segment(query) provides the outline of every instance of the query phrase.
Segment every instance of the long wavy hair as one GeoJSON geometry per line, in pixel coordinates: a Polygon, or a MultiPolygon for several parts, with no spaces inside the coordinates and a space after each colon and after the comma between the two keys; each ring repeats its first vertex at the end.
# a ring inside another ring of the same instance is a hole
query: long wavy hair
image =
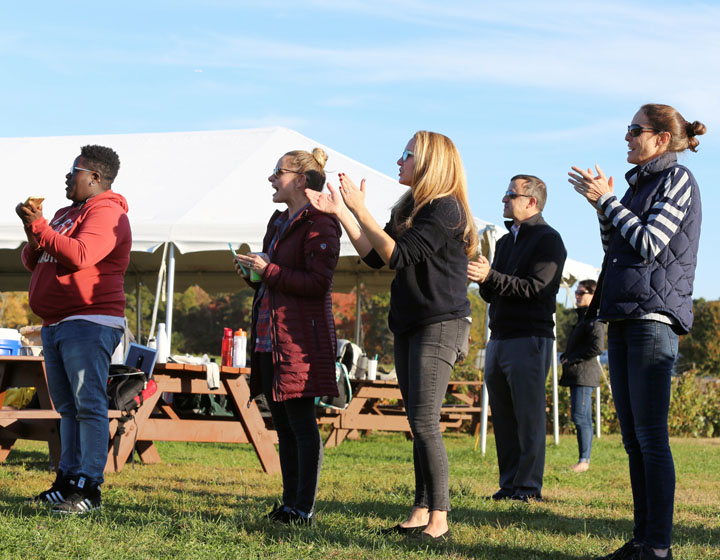
{"type": "Polygon", "coordinates": [[[463,236],[466,246],[466,253],[470,258],[476,255],[478,244],[478,235],[468,201],[467,182],[460,154],[452,141],[442,134],[425,131],[415,132],[414,167],[411,189],[399,199],[393,207],[395,218],[394,228],[400,234],[410,228],[417,213],[426,205],[440,198],[450,196],[456,199],[464,215],[464,229],[463,236]]]}

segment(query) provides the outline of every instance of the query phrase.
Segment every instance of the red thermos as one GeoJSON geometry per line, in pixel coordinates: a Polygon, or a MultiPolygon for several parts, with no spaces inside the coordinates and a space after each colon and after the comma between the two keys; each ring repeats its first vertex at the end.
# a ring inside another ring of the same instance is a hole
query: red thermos
{"type": "Polygon", "coordinates": [[[230,328],[224,328],[224,334],[222,342],[221,365],[224,366],[232,366],[233,335],[233,330],[230,328]]]}

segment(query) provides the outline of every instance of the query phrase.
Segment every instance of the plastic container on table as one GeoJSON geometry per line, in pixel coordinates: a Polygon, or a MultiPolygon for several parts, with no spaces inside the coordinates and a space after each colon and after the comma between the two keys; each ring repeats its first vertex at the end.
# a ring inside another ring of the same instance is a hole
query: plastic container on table
{"type": "Polygon", "coordinates": [[[15,329],[4,328],[0,328],[0,355],[20,355],[21,339],[21,333],[15,329]]]}

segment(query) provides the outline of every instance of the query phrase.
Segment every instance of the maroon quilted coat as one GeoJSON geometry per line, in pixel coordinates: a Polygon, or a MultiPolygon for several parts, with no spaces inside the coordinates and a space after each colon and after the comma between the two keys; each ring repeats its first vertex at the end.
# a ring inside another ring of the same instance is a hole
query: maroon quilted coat
{"type": "MultiPolygon", "coordinates": [[[[338,396],[335,374],[336,349],[337,345],[331,298],[333,274],[339,257],[341,228],[337,219],[308,206],[295,219],[276,244],[270,263],[263,272],[263,281],[269,297],[274,369],[273,397],[276,402],[303,397],[338,396]]],[[[262,393],[262,383],[257,355],[252,350],[250,390],[252,398],[262,393]]],[[[263,252],[267,253],[277,228],[275,222],[283,213],[277,210],[270,219],[263,243],[263,252]]],[[[250,342],[253,350],[255,341],[255,326],[259,304],[257,291],[253,306],[253,331],[250,342]]],[[[261,284],[250,284],[257,290],[261,284]]]]}

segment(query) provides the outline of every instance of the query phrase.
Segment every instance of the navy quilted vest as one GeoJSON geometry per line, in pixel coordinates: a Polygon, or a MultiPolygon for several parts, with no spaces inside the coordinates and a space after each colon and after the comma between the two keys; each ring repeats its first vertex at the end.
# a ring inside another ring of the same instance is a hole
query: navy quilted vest
{"type": "Polygon", "coordinates": [[[693,323],[692,295],[701,225],[701,203],[699,190],[694,177],[686,168],[678,165],[675,154],[665,154],[639,168],[635,168],[626,174],[626,179],[638,172],[637,184],[630,186],[620,203],[645,222],[658,190],[677,166],[687,171],[691,185],[691,204],[677,232],[655,258],[646,260],[615,230],[611,238],[606,256],[599,315],[604,320],[639,317],[649,313],[663,312],[675,318],[683,332],[688,333],[693,323]]]}

